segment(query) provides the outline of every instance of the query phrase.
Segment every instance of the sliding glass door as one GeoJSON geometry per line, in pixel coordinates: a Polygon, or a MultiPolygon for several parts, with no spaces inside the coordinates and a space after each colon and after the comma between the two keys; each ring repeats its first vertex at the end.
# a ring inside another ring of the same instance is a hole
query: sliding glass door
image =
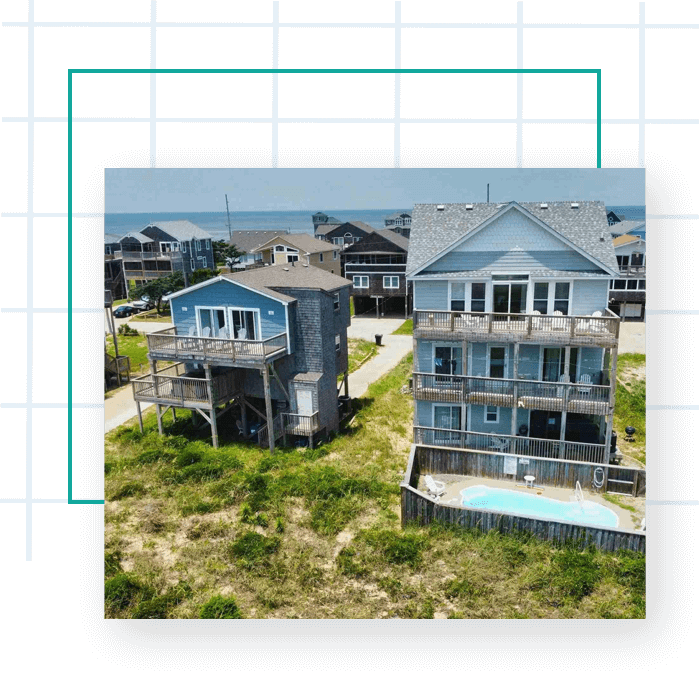
{"type": "Polygon", "coordinates": [[[231,309],[231,323],[233,331],[233,338],[243,340],[259,340],[259,313],[257,310],[237,309],[231,309]]]}
{"type": "Polygon", "coordinates": [[[517,283],[493,283],[493,309],[495,313],[526,313],[527,284],[517,283]]]}
{"type": "Polygon", "coordinates": [[[225,309],[221,308],[202,307],[198,307],[196,315],[197,319],[197,328],[199,337],[220,338],[228,338],[228,334],[225,309]]]}
{"type": "MultiPolygon", "coordinates": [[[[552,382],[559,382],[564,373],[565,361],[565,350],[562,348],[545,348],[543,350],[543,357],[542,380],[552,382]]],[[[569,374],[571,383],[576,381],[578,357],[578,348],[573,346],[570,350],[569,374]]]]}

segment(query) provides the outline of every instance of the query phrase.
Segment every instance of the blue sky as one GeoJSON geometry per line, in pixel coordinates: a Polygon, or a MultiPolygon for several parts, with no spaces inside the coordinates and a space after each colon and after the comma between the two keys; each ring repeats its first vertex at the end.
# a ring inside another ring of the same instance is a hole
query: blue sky
{"type": "Polygon", "coordinates": [[[491,202],[521,201],[601,200],[610,205],[645,205],[645,171],[640,169],[264,169],[105,169],[106,212],[225,212],[225,193],[232,211],[299,210],[314,211],[410,208],[415,203],[486,201],[486,186],[489,182],[491,202]]]}

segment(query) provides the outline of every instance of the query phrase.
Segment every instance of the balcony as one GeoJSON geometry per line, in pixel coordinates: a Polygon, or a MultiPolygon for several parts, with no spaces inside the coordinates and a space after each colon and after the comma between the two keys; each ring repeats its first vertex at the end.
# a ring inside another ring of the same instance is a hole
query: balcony
{"type": "Polygon", "coordinates": [[[205,378],[202,373],[185,373],[184,365],[180,363],[154,373],[133,380],[132,385],[135,400],[181,407],[185,408],[212,407],[228,402],[242,393],[242,388],[237,374],[232,370],[214,376],[210,379],[205,378]]]}
{"type": "Polygon", "coordinates": [[[460,311],[420,310],[414,311],[414,334],[416,338],[439,340],[464,340],[478,342],[496,341],[509,343],[513,342],[559,344],[576,346],[587,345],[606,347],[616,347],[618,343],[620,321],[618,316],[608,309],[598,316],[579,316],[501,313],[487,313],[460,311]]]}
{"type": "Polygon", "coordinates": [[[429,427],[414,426],[414,443],[424,445],[511,454],[523,457],[535,457],[552,458],[597,464],[605,464],[605,445],[565,441],[473,432],[429,427]]]}
{"type": "Polygon", "coordinates": [[[292,435],[307,436],[312,434],[319,430],[319,413],[315,412],[310,415],[306,415],[283,412],[282,417],[283,431],[288,435],[292,435]]]}
{"type": "Polygon", "coordinates": [[[259,366],[273,359],[287,355],[287,334],[284,332],[264,340],[249,340],[202,337],[178,334],[176,328],[169,328],[146,335],[150,360],[181,360],[212,363],[218,365],[245,367],[259,366]]]}
{"type": "Polygon", "coordinates": [[[606,415],[610,413],[611,388],[607,385],[601,385],[506,379],[425,373],[413,373],[413,399],[446,403],[474,404],[492,406],[566,412],[593,415],[606,415]]]}
{"type": "Polygon", "coordinates": [[[638,277],[642,278],[646,276],[646,266],[644,265],[641,266],[637,265],[620,265],[618,266],[621,276],[626,277],[638,277]]]}

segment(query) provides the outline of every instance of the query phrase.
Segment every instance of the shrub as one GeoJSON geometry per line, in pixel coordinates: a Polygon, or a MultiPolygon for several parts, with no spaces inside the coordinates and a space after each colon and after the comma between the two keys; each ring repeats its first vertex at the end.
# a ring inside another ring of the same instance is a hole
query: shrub
{"type": "Polygon", "coordinates": [[[417,567],[421,560],[421,551],[427,547],[427,539],[424,534],[414,533],[398,533],[391,530],[370,530],[362,535],[363,539],[383,556],[386,561],[393,564],[406,564],[412,567],[417,567]]]}
{"type": "Polygon", "coordinates": [[[139,603],[133,613],[131,618],[138,619],[167,619],[170,609],[178,605],[187,598],[191,597],[193,592],[191,586],[186,582],[180,581],[178,584],[172,587],[163,595],[154,597],[149,600],[144,600],[139,603]]]}
{"type": "Polygon", "coordinates": [[[236,558],[238,563],[246,569],[251,569],[268,564],[270,556],[274,554],[278,550],[280,543],[280,538],[276,536],[268,537],[251,531],[247,531],[228,546],[228,554],[230,558],[236,558]]]}
{"type": "Polygon", "coordinates": [[[242,619],[243,617],[237,604],[234,598],[230,597],[224,597],[219,595],[213,597],[205,604],[201,608],[199,617],[202,619],[242,619]]]}
{"type": "Polygon", "coordinates": [[[117,332],[118,335],[125,336],[138,336],[139,332],[135,329],[130,327],[127,323],[119,326],[117,332]]]}
{"type": "Polygon", "coordinates": [[[120,486],[111,496],[109,500],[113,501],[120,500],[125,498],[142,496],[145,492],[145,488],[142,483],[135,481],[128,481],[120,486]]]}
{"type": "Polygon", "coordinates": [[[141,592],[143,588],[136,578],[131,575],[124,573],[119,573],[109,579],[105,583],[105,603],[108,608],[115,610],[121,610],[129,606],[137,595],[141,592]]]}
{"type": "Polygon", "coordinates": [[[121,553],[117,550],[111,551],[107,550],[105,553],[105,578],[110,578],[119,573],[122,572],[121,561],[121,553]]]}
{"type": "Polygon", "coordinates": [[[358,578],[364,576],[368,573],[368,569],[357,562],[355,560],[357,553],[355,549],[351,547],[344,547],[339,553],[336,560],[338,570],[346,576],[358,578]]]}

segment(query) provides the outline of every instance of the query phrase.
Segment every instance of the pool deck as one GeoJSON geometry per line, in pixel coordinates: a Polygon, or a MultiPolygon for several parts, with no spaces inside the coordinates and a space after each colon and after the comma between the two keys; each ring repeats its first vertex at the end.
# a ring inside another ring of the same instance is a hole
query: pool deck
{"type": "MultiPolygon", "coordinates": [[[[478,485],[517,491],[544,496],[548,498],[566,502],[574,500],[574,494],[572,490],[563,488],[536,486],[532,489],[510,481],[504,481],[486,478],[443,474],[432,474],[434,479],[445,483],[446,493],[439,498],[439,503],[460,506],[461,502],[460,491],[466,488],[478,485]]],[[[620,500],[625,503],[636,507],[636,512],[632,513],[606,500],[600,495],[583,490],[584,500],[597,503],[610,509],[619,517],[618,529],[633,531],[639,528],[641,520],[645,517],[644,502],[640,502],[631,497],[619,496],[620,500]]],[[[423,492],[427,493],[424,477],[420,476],[417,489],[423,492]]]]}

